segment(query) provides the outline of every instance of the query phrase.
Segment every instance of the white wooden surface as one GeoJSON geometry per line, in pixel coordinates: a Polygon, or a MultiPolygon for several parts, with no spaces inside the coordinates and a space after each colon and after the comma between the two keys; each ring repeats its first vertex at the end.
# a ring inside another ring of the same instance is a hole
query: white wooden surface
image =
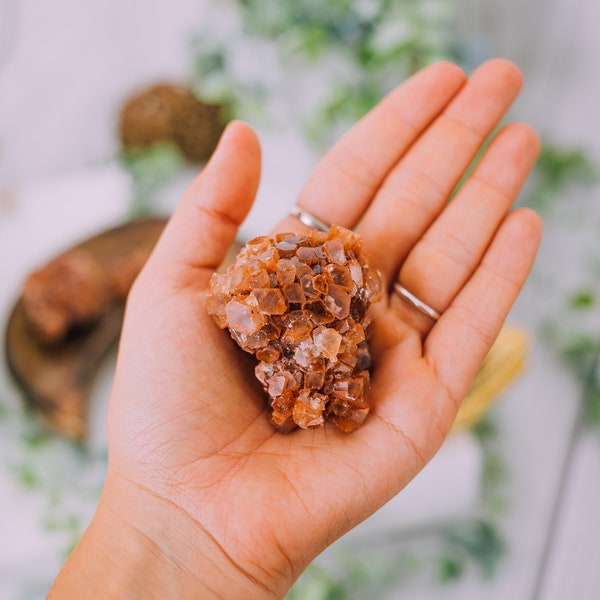
{"type": "Polygon", "coordinates": [[[598,537],[600,530],[600,511],[598,505],[600,486],[600,441],[598,432],[587,432],[577,437],[569,472],[563,483],[563,497],[560,504],[552,542],[548,547],[549,552],[545,565],[544,576],[540,582],[541,597],[545,600],[559,600],[566,598],[594,599],[600,597],[600,571],[597,565],[597,559],[600,553],[600,544],[598,537]]]}
{"type": "MultiPolygon", "coordinates": [[[[185,39],[201,15],[202,0],[172,0],[167,3],[101,1],[80,3],[75,0],[0,0],[0,190],[19,183],[105,161],[114,154],[116,146],[113,132],[115,109],[132,88],[158,78],[178,79],[188,68],[185,39]]],[[[506,490],[511,504],[502,524],[509,552],[497,576],[488,583],[471,574],[449,586],[435,587],[421,583],[398,589],[391,597],[432,599],[587,599],[600,598],[600,578],[596,564],[600,549],[600,511],[597,507],[600,488],[600,434],[584,432],[579,421],[580,401],[578,386],[539,342],[533,348],[529,370],[498,407],[509,477],[506,490]]],[[[582,144],[600,158],[600,126],[597,114],[600,103],[600,80],[598,76],[600,3],[590,0],[492,0],[460,0],[461,17],[459,30],[491,54],[514,59],[523,68],[528,83],[513,113],[561,141],[582,144]]],[[[540,255],[540,264],[552,264],[559,277],[577,277],[577,261],[573,250],[557,247],[552,224],[540,255]]],[[[530,326],[538,309],[536,289],[530,288],[513,311],[512,321],[530,326]]],[[[310,157],[289,173],[294,187],[310,165],[310,157]]],[[[274,152],[273,168],[281,168],[274,152]]]]}
{"type": "MultiPolygon", "coordinates": [[[[600,576],[596,565],[600,550],[600,431],[588,432],[581,422],[581,390],[552,355],[537,343],[529,373],[507,396],[498,408],[503,426],[504,448],[510,474],[510,505],[503,528],[509,551],[499,574],[492,582],[483,583],[467,578],[450,587],[408,590],[399,588],[392,598],[499,599],[508,598],[550,600],[566,599],[591,600],[600,598],[600,576]]],[[[600,4],[591,0],[516,1],[479,3],[475,0],[464,0],[462,25],[466,31],[480,31],[497,54],[514,60],[525,70],[526,86],[513,114],[529,122],[550,139],[584,147],[597,160],[600,156],[600,125],[597,115],[600,104],[600,79],[597,74],[600,44],[596,26],[600,18],[600,4]]],[[[540,268],[553,274],[556,281],[569,285],[580,280],[583,261],[589,259],[590,239],[576,239],[572,232],[557,232],[560,223],[549,222],[538,261],[540,268]]],[[[530,286],[513,311],[512,318],[526,325],[534,320],[540,306],[539,292],[530,286]]],[[[572,198],[573,213],[584,208],[590,211],[587,216],[597,224],[600,215],[599,192],[595,189],[595,202],[579,203],[572,198]]]]}

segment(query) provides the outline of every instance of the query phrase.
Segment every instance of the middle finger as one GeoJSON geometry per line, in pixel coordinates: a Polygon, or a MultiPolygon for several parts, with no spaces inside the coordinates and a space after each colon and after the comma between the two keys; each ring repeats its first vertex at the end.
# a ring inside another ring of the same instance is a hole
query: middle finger
{"type": "Polygon", "coordinates": [[[359,229],[374,264],[381,270],[388,285],[393,280],[402,262],[412,247],[421,237],[444,207],[450,195],[486,138],[504,115],[522,86],[522,75],[515,65],[505,60],[493,60],[485,63],[475,71],[463,89],[388,175],[359,225],[359,229]]]}
{"type": "Polygon", "coordinates": [[[537,134],[528,125],[516,123],[506,127],[497,135],[472,175],[458,194],[409,253],[400,270],[399,281],[422,301],[439,311],[443,311],[470,277],[476,268],[523,184],[538,155],[540,144],[537,134]]]}

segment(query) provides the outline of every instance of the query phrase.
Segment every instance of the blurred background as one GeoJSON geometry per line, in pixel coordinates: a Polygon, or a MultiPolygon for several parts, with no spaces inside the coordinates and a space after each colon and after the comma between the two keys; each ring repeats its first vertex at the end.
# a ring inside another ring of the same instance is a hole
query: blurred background
{"type": "MultiPolygon", "coordinates": [[[[487,58],[499,56],[514,60],[525,73],[526,85],[508,118],[530,122],[544,138],[542,155],[518,202],[539,209],[545,221],[545,238],[532,276],[476,381],[450,439],[426,469],[396,499],[325,553],[307,570],[288,597],[305,600],[384,598],[583,599],[600,597],[600,511],[596,510],[600,489],[600,319],[598,310],[600,265],[598,185],[600,81],[598,75],[600,4],[589,0],[420,0],[311,0],[143,1],[0,0],[0,315],[6,339],[0,381],[0,598],[19,600],[41,599],[92,515],[103,484],[106,455],[104,415],[115,360],[105,339],[95,336],[86,366],[57,346],[37,352],[15,327],[14,308],[27,275],[66,249],[102,231],[144,217],[170,214],[182,191],[208,158],[226,121],[234,116],[248,121],[258,130],[264,150],[263,178],[256,205],[240,233],[240,241],[267,231],[289,210],[302,183],[324,150],[388,91],[422,66],[446,58],[470,71],[487,58]],[[75,386],[79,401],[66,409],[60,396],[44,400],[39,391],[40,372],[59,391],[75,386]],[[75,372],[85,381],[66,385],[75,372]]],[[[118,332],[102,317],[111,338],[118,332]]]]}

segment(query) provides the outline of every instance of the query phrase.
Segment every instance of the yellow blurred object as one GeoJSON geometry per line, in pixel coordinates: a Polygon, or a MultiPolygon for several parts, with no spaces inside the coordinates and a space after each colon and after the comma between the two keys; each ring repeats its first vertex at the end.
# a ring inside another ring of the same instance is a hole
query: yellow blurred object
{"type": "Polygon", "coordinates": [[[480,368],[472,385],[464,400],[453,425],[454,430],[471,426],[481,419],[491,405],[522,370],[524,366],[528,345],[528,337],[522,330],[511,327],[503,328],[480,368]]]}

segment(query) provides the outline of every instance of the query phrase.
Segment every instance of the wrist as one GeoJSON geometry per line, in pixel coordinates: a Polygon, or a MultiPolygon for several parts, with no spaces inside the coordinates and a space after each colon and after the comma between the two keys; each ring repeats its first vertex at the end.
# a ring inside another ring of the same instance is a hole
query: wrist
{"type": "Polygon", "coordinates": [[[68,560],[50,592],[49,599],[84,598],[96,599],[111,598],[177,599],[198,598],[275,598],[283,595],[271,591],[258,580],[231,561],[215,539],[185,512],[168,501],[132,484],[120,484],[110,481],[106,486],[95,516],[86,532],[68,560]]]}

